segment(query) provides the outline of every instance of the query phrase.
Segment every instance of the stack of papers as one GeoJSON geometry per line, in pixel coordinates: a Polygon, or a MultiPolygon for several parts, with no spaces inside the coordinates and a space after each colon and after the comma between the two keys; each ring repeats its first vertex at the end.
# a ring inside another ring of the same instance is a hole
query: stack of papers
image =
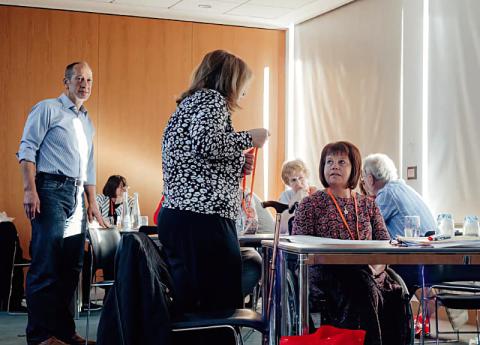
{"type": "Polygon", "coordinates": [[[409,247],[422,247],[445,248],[457,247],[462,248],[480,248],[480,238],[472,236],[456,236],[448,239],[440,240],[431,240],[427,237],[408,237],[398,236],[397,240],[399,244],[408,246],[409,247]]]}

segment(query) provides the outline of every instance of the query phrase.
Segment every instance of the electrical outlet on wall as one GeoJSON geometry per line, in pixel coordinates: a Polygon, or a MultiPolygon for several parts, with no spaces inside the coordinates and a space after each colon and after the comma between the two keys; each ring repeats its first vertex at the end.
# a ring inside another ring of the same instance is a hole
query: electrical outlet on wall
{"type": "Polygon", "coordinates": [[[417,166],[410,166],[412,167],[407,167],[407,180],[416,180],[417,178],[417,166]]]}

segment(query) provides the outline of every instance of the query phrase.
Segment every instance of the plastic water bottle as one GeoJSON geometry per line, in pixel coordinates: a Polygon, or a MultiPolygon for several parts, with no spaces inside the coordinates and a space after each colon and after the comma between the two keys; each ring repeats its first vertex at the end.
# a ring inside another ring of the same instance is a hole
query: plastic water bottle
{"type": "Polygon", "coordinates": [[[139,202],[138,193],[134,193],[133,195],[134,201],[132,207],[131,214],[132,228],[137,230],[140,226],[141,220],[141,216],[139,202]]]}
{"type": "Polygon", "coordinates": [[[126,230],[131,229],[132,223],[131,225],[130,210],[128,204],[128,191],[123,191],[122,211],[121,226],[123,230],[126,230]]]}

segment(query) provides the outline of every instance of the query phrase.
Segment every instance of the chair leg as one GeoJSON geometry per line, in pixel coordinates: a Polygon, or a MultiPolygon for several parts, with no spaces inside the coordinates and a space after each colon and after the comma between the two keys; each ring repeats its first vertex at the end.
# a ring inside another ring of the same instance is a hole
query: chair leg
{"type": "Polygon", "coordinates": [[[235,328],[234,335],[235,333],[236,344],[239,345],[243,345],[243,339],[241,333],[241,328],[239,327],[237,328],[235,328]]]}
{"type": "Polygon", "coordinates": [[[479,321],[479,312],[478,310],[474,311],[476,312],[476,322],[477,338],[477,344],[480,344],[480,338],[479,321]]]}
{"type": "Polygon", "coordinates": [[[13,285],[13,280],[15,265],[16,247],[16,241],[14,245],[14,246],[12,262],[12,266],[10,278],[10,283],[8,299],[7,304],[7,312],[10,313],[10,304],[12,295],[13,285]]]}
{"type": "Polygon", "coordinates": [[[90,312],[91,300],[91,283],[93,279],[93,251],[91,247],[90,246],[89,251],[91,256],[90,269],[89,284],[87,312],[86,331],[85,341],[85,345],[88,345],[89,329],[90,312]]]}
{"type": "Polygon", "coordinates": [[[440,344],[439,343],[439,335],[438,318],[438,301],[435,297],[435,315],[436,333],[436,345],[440,344]]]}
{"type": "Polygon", "coordinates": [[[257,310],[258,296],[258,292],[260,289],[258,283],[254,288],[251,298],[252,298],[252,310],[255,311],[257,310]]]}

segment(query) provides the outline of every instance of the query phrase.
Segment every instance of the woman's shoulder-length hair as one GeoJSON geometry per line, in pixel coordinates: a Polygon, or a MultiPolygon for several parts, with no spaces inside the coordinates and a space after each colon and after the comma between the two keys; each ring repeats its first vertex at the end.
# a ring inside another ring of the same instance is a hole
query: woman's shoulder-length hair
{"type": "Polygon", "coordinates": [[[330,143],[325,146],[322,151],[321,156],[319,170],[319,176],[323,186],[326,188],[330,186],[329,185],[324,174],[324,169],[326,161],[326,158],[328,155],[345,154],[347,155],[350,161],[351,165],[351,173],[347,183],[347,187],[351,189],[355,189],[358,184],[361,174],[361,168],[362,162],[361,155],[359,150],[356,146],[349,142],[345,141],[337,141],[339,142],[330,143]]]}
{"type": "Polygon", "coordinates": [[[245,85],[251,77],[252,73],[249,67],[243,60],[236,56],[223,50],[216,50],[206,54],[200,64],[195,71],[189,89],[184,92],[176,101],[178,105],[187,97],[202,89],[212,89],[217,91],[225,97],[229,111],[239,108],[238,101],[240,95],[244,90],[245,85]]]}
{"type": "Polygon", "coordinates": [[[120,185],[127,186],[127,183],[126,178],[120,175],[113,175],[108,178],[108,179],[104,187],[103,188],[102,193],[110,198],[115,198],[116,196],[116,190],[120,185]]]}

